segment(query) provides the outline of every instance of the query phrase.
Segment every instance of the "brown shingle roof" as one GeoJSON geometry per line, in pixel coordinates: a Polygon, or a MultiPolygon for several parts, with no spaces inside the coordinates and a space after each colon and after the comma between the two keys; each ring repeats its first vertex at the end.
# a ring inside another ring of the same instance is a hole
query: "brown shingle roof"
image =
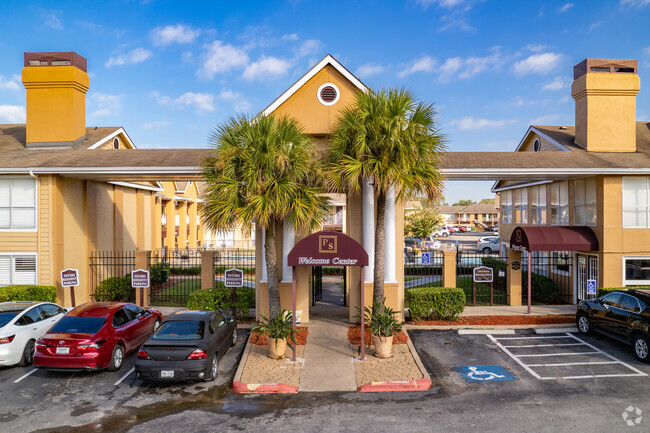
{"type": "MultiPolygon", "coordinates": [[[[0,151],[27,150],[32,151],[32,149],[26,149],[25,145],[26,141],[26,129],[25,124],[0,124],[0,151]]],[[[77,146],[78,149],[86,149],[109,135],[120,129],[120,127],[86,127],[86,139],[77,146]]]]}

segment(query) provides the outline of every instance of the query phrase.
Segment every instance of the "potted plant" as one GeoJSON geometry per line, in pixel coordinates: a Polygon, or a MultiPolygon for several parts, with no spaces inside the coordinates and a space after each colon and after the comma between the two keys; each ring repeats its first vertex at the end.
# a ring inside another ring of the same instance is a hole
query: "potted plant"
{"type": "MultiPolygon", "coordinates": [[[[371,332],[372,343],[375,347],[375,356],[382,358],[388,358],[392,356],[393,335],[402,331],[402,325],[395,317],[396,313],[394,310],[378,300],[375,300],[372,309],[365,307],[364,321],[369,324],[369,328],[371,332]]],[[[367,345],[370,346],[370,341],[367,345]]]]}
{"type": "Polygon", "coordinates": [[[293,320],[291,312],[284,309],[281,312],[269,318],[260,313],[262,321],[252,328],[251,332],[257,333],[257,341],[261,335],[267,335],[269,350],[269,357],[275,359],[281,359],[285,357],[287,342],[292,343],[291,347],[293,351],[293,344],[297,344],[295,338],[297,331],[293,329],[293,320]]]}

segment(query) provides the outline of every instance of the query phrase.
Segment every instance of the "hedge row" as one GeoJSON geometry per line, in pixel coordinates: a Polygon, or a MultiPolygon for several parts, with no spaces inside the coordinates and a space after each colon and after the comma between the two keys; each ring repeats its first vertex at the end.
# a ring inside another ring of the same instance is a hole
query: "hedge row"
{"type": "MultiPolygon", "coordinates": [[[[167,275],[171,274],[178,275],[201,275],[201,266],[180,267],[158,264],[151,266],[151,278],[152,284],[163,283],[167,280],[162,280],[162,269],[168,270],[167,275]],[[155,268],[156,276],[154,276],[154,266],[155,268]]],[[[235,267],[231,266],[219,265],[221,266],[215,266],[215,275],[222,274],[226,271],[225,270],[235,267]]],[[[237,267],[245,272],[243,274],[255,274],[255,267],[237,267]]]]}
{"type": "Polygon", "coordinates": [[[650,287],[646,286],[627,286],[625,287],[617,287],[603,288],[599,288],[597,292],[597,297],[599,297],[603,296],[612,291],[619,290],[623,290],[635,288],[643,289],[647,289],[650,288],[650,287]]]}
{"type": "Polygon", "coordinates": [[[411,318],[415,320],[433,320],[437,319],[444,320],[455,320],[463,312],[465,305],[465,295],[463,290],[459,288],[433,287],[421,287],[406,290],[406,297],[410,310],[411,318]]]}
{"type": "Polygon", "coordinates": [[[55,286],[37,285],[12,285],[0,287],[0,302],[25,301],[56,302],[57,294],[57,290],[55,286]]]}
{"type": "Polygon", "coordinates": [[[99,302],[133,302],[135,299],[135,289],[131,285],[131,275],[127,275],[123,277],[110,277],[100,282],[93,295],[92,295],[95,300],[99,302]]]}
{"type": "MultiPolygon", "coordinates": [[[[206,290],[198,290],[191,293],[188,297],[187,304],[188,308],[195,310],[215,310],[227,315],[231,314],[232,308],[232,289],[228,288],[217,288],[206,290]]],[[[236,315],[238,319],[243,319],[248,318],[249,310],[255,307],[255,289],[248,287],[240,287],[236,289],[236,315]]]]}
{"type": "MultiPolygon", "coordinates": [[[[533,272],[531,275],[533,289],[532,294],[532,298],[543,302],[553,302],[558,300],[559,292],[556,284],[552,279],[543,275],[533,272]]],[[[507,265],[501,261],[493,258],[482,258],[482,265],[493,269],[494,281],[499,286],[505,287],[506,277],[499,277],[499,270],[507,271],[507,265]]],[[[527,295],[528,280],[526,275],[522,272],[522,293],[527,295]]]]}

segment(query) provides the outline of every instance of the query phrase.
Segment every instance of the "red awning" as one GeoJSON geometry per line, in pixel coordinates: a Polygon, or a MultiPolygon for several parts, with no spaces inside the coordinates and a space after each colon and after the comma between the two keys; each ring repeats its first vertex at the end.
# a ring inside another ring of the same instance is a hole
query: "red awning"
{"type": "Polygon", "coordinates": [[[368,255],[361,245],[351,237],[340,232],[334,231],[321,231],[310,235],[298,242],[290,252],[288,256],[288,266],[368,266],[368,255]]]}
{"type": "Polygon", "coordinates": [[[528,226],[522,227],[520,226],[515,228],[510,239],[510,248],[515,249],[524,249],[530,251],[599,251],[599,242],[593,231],[589,227],[581,226],[528,226]]]}

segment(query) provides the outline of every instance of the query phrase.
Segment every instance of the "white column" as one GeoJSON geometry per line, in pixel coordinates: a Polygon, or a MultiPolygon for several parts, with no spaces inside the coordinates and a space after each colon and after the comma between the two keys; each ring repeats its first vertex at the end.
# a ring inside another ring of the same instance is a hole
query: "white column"
{"type": "Polygon", "coordinates": [[[262,235],[262,276],[260,282],[264,282],[265,283],[268,281],[267,272],[266,258],[265,247],[265,239],[266,229],[261,229],[262,235]]]}
{"type": "Polygon", "coordinates": [[[283,226],[283,249],[282,257],[283,263],[282,282],[287,283],[292,281],[292,271],[291,266],[288,265],[288,255],[295,245],[295,228],[291,226],[287,220],[285,219],[283,226]]]}
{"type": "Polygon", "coordinates": [[[386,203],[384,217],[384,246],[385,268],[385,283],[397,283],[396,276],[396,259],[395,236],[395,189],[392,185],[386,193],[386,203]]]}
{"type": "Polygon", "coordinates": [[[370,179],[363,179],[362,200],[362,220],[363,224],[362,229],[362,244],[368,255],[369,263],[364,274],[364,282],[371,283],[374,281],[374,239],[375,233],[374,190],[374,186],[370,184],[370,179]]]}

